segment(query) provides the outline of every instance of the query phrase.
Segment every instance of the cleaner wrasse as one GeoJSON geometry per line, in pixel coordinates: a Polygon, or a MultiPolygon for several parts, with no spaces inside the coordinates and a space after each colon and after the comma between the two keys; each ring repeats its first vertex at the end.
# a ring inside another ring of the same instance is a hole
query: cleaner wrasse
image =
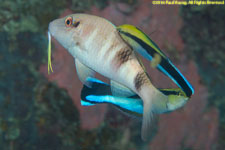
{"type": "Polygon", "coordinates": [[[150,63],[156,68],[171,79],[185,92],[186,96],[190,97],[194,94],[194,90],[192,86],[177,68],[170,60],[161,50],[149,36],[148,36],[142,31],[138,28],[132,25],[126,24],[117,27],[117,29],[122,38],[133,48],[133,50],[137,52],[142,55],[146,59],[157,63],[150,63]]]}
{"type": "MultiPolygon", "coordinates": [[[[168,100],[168,96],[164,95],[163,93],[153,86],[149,78],[136,56],[131,46],[124,41],[119,34],[116,28],[112,23],[107,20],[103,18],[91,15],[83,14],[73,14],[63,18],[54,20],[49,24],[49,33],[75,58],[75,64],[77,72],[79,78],[86,86],[91,87],[91,83],[86,81],[86,77],[94,77],[95,71],[113,81],[118,85],[122,85],[129,89],[138,95],[143,102],[143,107],[142,132],[142,139],[146,139],[149,133],[148,132],[152,116],[153,107],[153,103],[162,103],[168,100]]],[[[159,105],[157,109],[158,113],[166,107],[166,105],[159,105]]]]}
{"type": "MultiPolygon", "coordinates": [[[[116,96],[113,95],[110,85],[99,80],[95,78],[88,77],[86,80],[93,83],[91,88],[84,85],[81,92],[81,105],[84,106],[91,106],[104,103],[111,104],[115,106],[120,110],[125,113],[132,116],[138,117],[142,117],[143,111],[143,103],[139,96],[135,94],[136,95],[122,97],[116,96]]],[[[175,89],[159,89],[164,95],[168,96],[168,101],[164,101],[163,103],[153,103],[153,111],[152,109],[153,114],[157,114],[168,113],[178,109],[184,106],[187,102],[189,98],[187,97],[183,91],[179,88],[175,89]],[[164,107],[164,110],[161,110],[160,113],[156,110],[159,107],[156,105],[166,105],[166,107],[164,107]]]]}

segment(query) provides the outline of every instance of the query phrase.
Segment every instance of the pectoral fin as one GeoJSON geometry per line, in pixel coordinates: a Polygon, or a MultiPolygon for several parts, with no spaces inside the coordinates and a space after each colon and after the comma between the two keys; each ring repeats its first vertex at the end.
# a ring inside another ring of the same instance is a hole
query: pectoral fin
{"type": "Polygon", "coordinates": [[[75,63],[77,74],[81,82],[87,86],[87,87],[91,87],[91,82],[88,82],[86,79],[89,77],[94,77],[95,73],[95,71],[94,71],[83,64],[77,59],[75,59],[75,63]]]}
{"type": "Polygon", "coordinates": [[[124,97],[128,97],[136,95],[132,90],[119,83],[115,81],[111,80],[110,82],[112,95],[115,96],[124,97]]]}

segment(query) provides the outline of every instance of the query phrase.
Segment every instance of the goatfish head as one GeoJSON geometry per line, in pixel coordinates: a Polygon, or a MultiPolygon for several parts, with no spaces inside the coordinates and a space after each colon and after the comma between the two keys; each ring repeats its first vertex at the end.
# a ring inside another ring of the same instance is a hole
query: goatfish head
{"type": "Polygon", "coordinates": [[[85,26],[85,16],[84,18],[82,14],[75,14],[67,16],[66,17],[54,20],[49,24],[49,32],[64,48],[69,49],[77,42],[78,42],[83,28],[81,27],[85,26]]]}
{"type": "MultiPolygon", "coordinates": [[[[96,28],[101,29],[102,26],[103,28],[105,22],[109,23],[114,26],[113,24],[108,21],[97,16],[90,15],[86,14],[76,13],[78,14],[72,14],[65,17],[64,18],[56,19],[49,23],[49,29],[48,27],[49,32],[64,48],[68,50],[70,54],[74,57],[76,57],[75,54],[77,50],[79,48],[83,50],[89,49],[89,47],[88,42],[85,46],[85,44],[89,38],[90,40],[90,34],[94,32],[96,28]]],[[[101,36],[105,36],[102,33],[101,36]]],[[[97,41],[96,37],[94,40],[97,41]]]]}
{"type": "Polygon", "coordinates": [[[65,48],[70,51],[71,55],[72,54],[72,50],[70,50],[73,47],[74,47],[74,44],[78,44],[80,40],[80,35],[83,30],[82,31],[81,25],[82,23],[82,26],[85,26],[85,21],[84,23],[85,17],[85,15],[79,14],[74,14],[72,15],[66,16],[66,17],[54,20],[49,24],[48,33],[48,74],[50,74],[50,70],[52,73],[53,71],[51,63],[51,36],[52,36],[65,48]]]}

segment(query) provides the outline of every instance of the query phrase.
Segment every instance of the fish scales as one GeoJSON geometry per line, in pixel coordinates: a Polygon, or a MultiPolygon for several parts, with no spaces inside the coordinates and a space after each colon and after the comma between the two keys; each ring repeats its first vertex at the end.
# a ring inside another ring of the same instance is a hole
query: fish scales
{"type": "Polygon", "coordinates": [[[141,89],[142,85],[146,84],[147,82],[148,84],[148,80],[149,80],[145,72],[139,72],[136,76],[134,80],[135,87],[139,92],[141,89]]]}
{"type": "MultiPolygon", "coordinates": [[[[138,61],[133,62],[121,67],[121,65],[128,61],[132,58],[134,58],[134,55],[130,47],[125,43],[123,41],[116,30],[117,29],[112,26],[107,22],[106,22],[103,27],[99,29],[99,24],[95,24],[93,25],[97,27],[92,31],[88,31],[90,32],[88,35],[86,31],[86,38],[84,39],[85,43],[85,48],[89,55],[89,56],[86,57],[88,61],[89,62],[84,62],[84,64],[89,64],[86,66],[93,66],[94,70],[99,73],[106,76],[109,76],[115,80],[117,80],[118,76],[114,77],[115,72],[119,73],[122,76],[131,76],[127,78],[131,81],[128,81],[124,84],[132,83],[133,78],[137,75],[140,69],[141,72],[141,68],[138,61]],[[94,61],[93,63],[90,58],[90,57],[94,57],[92,56],[97,56],[93,59],[94,61]],[[102,66],[100,67],[95,67],[97,66],[102,66]],[[110,25],[110,27],[107,26],[110,25]]],[[[133,86],[132,90],[136,91],[135,87],[133,86]]],[[[79,61],[80,57],[78,56],[79,61]]]]}

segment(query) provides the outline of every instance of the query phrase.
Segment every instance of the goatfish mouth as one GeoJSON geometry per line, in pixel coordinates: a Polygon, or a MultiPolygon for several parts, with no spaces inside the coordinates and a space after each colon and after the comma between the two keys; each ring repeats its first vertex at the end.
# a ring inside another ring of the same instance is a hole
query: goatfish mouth
{"type": "Polygon", "coordinates": [[[53,72],[51,61],[51,35],[49,31],[48,32],[48,73],[49,75],[52,71],[53,72]]]}

